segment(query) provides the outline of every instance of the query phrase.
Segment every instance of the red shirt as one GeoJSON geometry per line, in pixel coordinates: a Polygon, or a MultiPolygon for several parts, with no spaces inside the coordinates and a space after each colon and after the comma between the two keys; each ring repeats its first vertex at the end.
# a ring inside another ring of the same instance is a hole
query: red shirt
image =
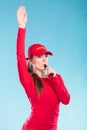
{"type": "Polygon", "coordinates": [[[17,45],[17,62],[19,77],[21,84],[22,84],[24,89],[31,104],[31,113],[29,117],[26,121],[23,126],[23,130],[57,130],[57,125],[58,121],[59,111],[60,102],[62,102],[64,104],[68,104],[70,100],[70,96],[65,86],[61,76],[58,73],[56,76],[47,78],[41,78],[42,81],[44,86],[43,90],[42,90],[39,98],[33,81],[33,78],[29,72],[28,72],[26,64],[25,51],[25,39],[26,29],[19,28],[18,30],[17,45]]]}

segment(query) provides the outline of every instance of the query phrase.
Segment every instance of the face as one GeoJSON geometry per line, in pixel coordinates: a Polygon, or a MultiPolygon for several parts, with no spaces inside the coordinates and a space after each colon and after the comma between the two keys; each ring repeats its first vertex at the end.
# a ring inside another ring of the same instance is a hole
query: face
{"type": "Polygon", "coordinates": [[[46,54],[44,54],[40,56],[33,56],[32,61],[32,62],[35,66],[35,70],[36,69],[40,71],[44,70],[44,64],[47,64],[48,62],[48,55],[46,54]]]}

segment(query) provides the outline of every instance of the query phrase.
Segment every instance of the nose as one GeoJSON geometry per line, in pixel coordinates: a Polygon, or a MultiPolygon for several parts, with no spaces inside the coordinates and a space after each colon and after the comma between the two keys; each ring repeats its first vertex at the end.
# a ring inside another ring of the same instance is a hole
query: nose
{"type": "Polygon", "coordinates": [[[46,61],[46,58],[44,56],[42,60],[45,64],[46,61]]]}
{"type": "Polygon", "coordinates": [[[42,58],[42,62],[45,63],[47,62],[47,57],[43,56],[42,58]]]}

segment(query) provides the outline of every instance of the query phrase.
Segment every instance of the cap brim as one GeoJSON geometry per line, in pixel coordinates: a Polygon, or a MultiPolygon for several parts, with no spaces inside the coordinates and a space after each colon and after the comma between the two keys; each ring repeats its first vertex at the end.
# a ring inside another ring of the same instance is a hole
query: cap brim
{"type": "Polygon", "coordinates": [[[44,51],[40,51],[33,55],[38,56],[40,56],[44,54],[47,54],[52,56],[54,54],[52,52],[48,51],[44,50],[46,51],[42,50],[44,51]]]}
{"type": "MultiPolygon", "coordinates": [[[[38,51],[40,52],[33,55],[36,56],[40,56],[44,54],[46,54],[52,56],[54,54],[52,52],[48,51],[38,51]]],[[[27,60],[31,57],[27,57],[26,60],[27,60]]]]}
{"type": "Polygon", "coordinates": [[[52,52],[48,51],[45,53],[52,56],[54,54],[52,52]]]}

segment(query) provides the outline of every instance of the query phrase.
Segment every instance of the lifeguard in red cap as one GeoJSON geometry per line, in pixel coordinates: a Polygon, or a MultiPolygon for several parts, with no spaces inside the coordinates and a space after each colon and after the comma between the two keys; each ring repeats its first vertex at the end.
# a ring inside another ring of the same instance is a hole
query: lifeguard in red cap
{"type": "Polygon", "coordinates": [[[26,120],[22,127],[22,130],[57,130],[58,124],[59,111],[60,103],[67,104],[69,103],[70,99],[70,95],[67,90],[65,86],[62,78],[60,74],[56,74],[56,71],[50,67],[48,65],[48,55],[53,55],[53,53],[48,50],[45,46],[39,43],[33,44],[29,47],[28,52],[28,56],[26,59],[25,54],[25,39],[26,31],[25,26],[27,22],[27,14],[25,10],[25,7],[19,7],[17,14],[18,26],[19,26],[18,30],[17,41],[17,63],[19,78],[22,85],[28,98],[31,105],[31,112],[29,116],[26,120]]]}

